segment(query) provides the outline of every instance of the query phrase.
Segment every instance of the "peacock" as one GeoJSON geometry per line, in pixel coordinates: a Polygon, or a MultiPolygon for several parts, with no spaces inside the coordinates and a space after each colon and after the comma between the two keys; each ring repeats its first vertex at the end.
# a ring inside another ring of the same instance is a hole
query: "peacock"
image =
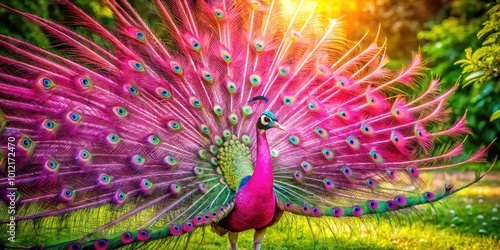
{"type": "Polygon", "coordinates": [[[59,0],[71,22],[60,24],[4,5],[0,6],[36,24],[50,36],[52,47],[42,48],[7,35],[0,35],[0,114],[1,212],[2,242],[7,247],[59,249],[109,249],[145,246],[149,241],[160,250],[163,243],[205,227],[221,236],[227,234],[231,248],[236,250],[239,231],[254,230],[254,248],[260,250],[266,230],[287,213],[308,217],[336,218],[399,213],[421,205],[441,200],[479,181],[484,174],[461,186],[450,184],[438,189],[429,188],[422,172],[451,168],[467,163],[483,162],[487,147],[464,153],[463,146],[466,135],[465,115],[449,126],[450,114],[445,102],[458,86],[443,91],[437,78],[426,77],[420,54],[415,54],[411,63],[399,71],[388,69],[385,43],[379,47],[377,39],[366,43],[366,36],[356,42],[346,39],[344,21],[325,16],[317,9],[318,1],[294,0],[158,0],[151,5],[162,23],[155,32],[126,0],[103,0],[114,15],[112,27],[102,25],[68,0],[59,0]]]}

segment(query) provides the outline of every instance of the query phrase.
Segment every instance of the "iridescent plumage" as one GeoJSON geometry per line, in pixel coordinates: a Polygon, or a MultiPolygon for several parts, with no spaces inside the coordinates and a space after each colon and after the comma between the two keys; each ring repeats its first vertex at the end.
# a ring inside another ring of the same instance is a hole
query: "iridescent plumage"
{"type": "MultiPolygon", "coordinates": [[[[19,209],[15,220],[21,230],[35,230],[33,236],[20,238],[13,246],[92,247],[103,249],[175,237],[210,224],[219,235],[229,232],[231,246],[236,247],[237,232],[256,228],[255,246],[259,249],[267,227],[277,222],[284,212],[313,217],[341,217],[391,212],[439,200],[456,192],[479,180],[460,187],[449,185],[443,190],[424,190],[421,172],[481,161],[486,148],[462,156],[462,140],[467,132],[463,118],[450,127],[441,125],[449,119],[446,100],[454,90],[440,91],[438,79],[425,79],[420,68],[421,60],[418,54],[408,67],[396,73],[383,67],[386,63],[385,48],[372,44],[366,47],[345,39],[341,21],[324,17],[311,8],[303,9],[304,1],[236,1],[214,0],[156,1],[156,10],[163,22],[162,37],[158,37],[126,1],[109,1],[105,2],[114,14],[115,26],[109,29],[102,26],[70,2],[61,1],[74,21],[65,26],[0,5],[39,25],[60,47],[46,50],[5,35],[0,36],[0,100],[2,191],[9,187],[9,152],[15,151],[16,178],[15,203],[19,209]],[[73,27],[81,27],[94,35],[86,37],[74,31],[73,27]]],[[[9,205],[9,191],[1,197],[9,205]]],[[[5,226],[10,220],[2,216],[1,225],[5,226]]]]}

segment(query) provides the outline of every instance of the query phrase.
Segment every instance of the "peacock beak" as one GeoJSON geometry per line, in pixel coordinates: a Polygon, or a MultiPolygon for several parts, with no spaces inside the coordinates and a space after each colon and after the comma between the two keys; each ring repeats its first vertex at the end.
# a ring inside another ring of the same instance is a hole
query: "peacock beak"
{"type": "Polygon", "coordinates": [[[285,127],[282,126],[282,125],[275,121],[274,124],[273,128],[274,126],[274,128],[278,128],[284,131],[286,130],[285,127]]]}

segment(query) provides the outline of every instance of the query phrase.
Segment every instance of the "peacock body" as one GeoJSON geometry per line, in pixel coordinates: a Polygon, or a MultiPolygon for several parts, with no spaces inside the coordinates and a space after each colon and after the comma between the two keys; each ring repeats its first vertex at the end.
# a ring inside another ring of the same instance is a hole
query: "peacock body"
{"type": "Polygon", "coordinates": [[[427,190],[421,172],[481,161],[486,148],[467,154],[462,153],[463,138],[467,131],[463,117],[450,127],[442,125],[449,117],[445,102],[455,89],[440,91],[438,79],[426,79],[422,73],[420,56],[416,54],[411,65],[397,73],[386,69],[385,47],[373,43],[368,46],[345,39],[341,21],[324,17],[311,8],[317,2],[296,1],[191,0],[173,1],[156,1],[155,8],[163,23],[162,38],[158,37],[126,1],[105,1],[115,16],[115,27],[106,28],[68,1],[60,1],[74,21],[66,26],[1,5],[41,27],[53,40],[54,48],[45,49],[1,34],[0,77],[1,186],[6,210],[14,203],[16,214],[1,218],[2,226],[16,225],[17,230],[31,234],[17,236],[15,243],[2,236],[2,241],[9,247],[40,246],[57,249],[109,249],[179,236],[209,225],[219,234],[229,233],[230,245],[236,249],[237,232],[255,229],[255,248],[260,247],[267,227],[276,223],[284,212],[311,217],[342,217],[386,213],[440,200],[478,181],[459,187],[447,185],[444,190],[427,190]],[[87,31],[87,35],[76,32],[74,28],[87,31]]]}

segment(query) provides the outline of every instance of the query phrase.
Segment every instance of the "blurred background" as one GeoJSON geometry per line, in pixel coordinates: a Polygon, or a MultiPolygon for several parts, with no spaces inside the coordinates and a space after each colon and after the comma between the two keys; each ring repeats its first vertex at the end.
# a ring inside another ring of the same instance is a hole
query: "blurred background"
{"type": "MultiPolygon", "coordinates": [[[[334,18],[342,17],[347,29],[347,37],[352,40],[358,40],[369,30],[367,41],[373,41],[380,26],[379,43],[387,42],[387,54],[391,60],[388,66],[396,70],[410,63],[414,53],[421,53],[431,75],[440,78],[444,88],[449,88],[458,82],[459,87],[455,94],[450,98],[449,103],[456,120],[467,110],[467,124],[472,133],[466,143],[466,150],[472,150],[481,145],[487,145],[500,135],[500,119],[490,121],[494,113],[500,109],[500,1],[460,0],[417,0],[409,1],[387,0],[339,0],[322,2],[320,9],[324,14],[334,18]]],[[[4,9],[0,9],[0,23],[10,25],[0,25],[0,33],[12,35],[45,47],[50,46],[50,41],[37,26],[27,22],[20,17],[4,9]]],[[[3,3],[16,9],[61,22],[65,21],[64,11],[52,0],[24,1],[9,0],[0,0],[3,3]]],[[[76,4],[100,22],[109,25],[113,25],[112,12],[99,1],[91,0],[75,0],[76,4]]],[[[154,26],[159,25],[160,21],[154,14],[150,4],[140,0],[129,0],[141,16],[154,26]]],[[[496,141],[491,148],[487,157],[490,162],[500,153],[500,142],[496,141]]],[[[161,34],[161,28],[154,29],[161,34]]],[[[500,171],[498,166],[495,171],[500,171]]]]}

